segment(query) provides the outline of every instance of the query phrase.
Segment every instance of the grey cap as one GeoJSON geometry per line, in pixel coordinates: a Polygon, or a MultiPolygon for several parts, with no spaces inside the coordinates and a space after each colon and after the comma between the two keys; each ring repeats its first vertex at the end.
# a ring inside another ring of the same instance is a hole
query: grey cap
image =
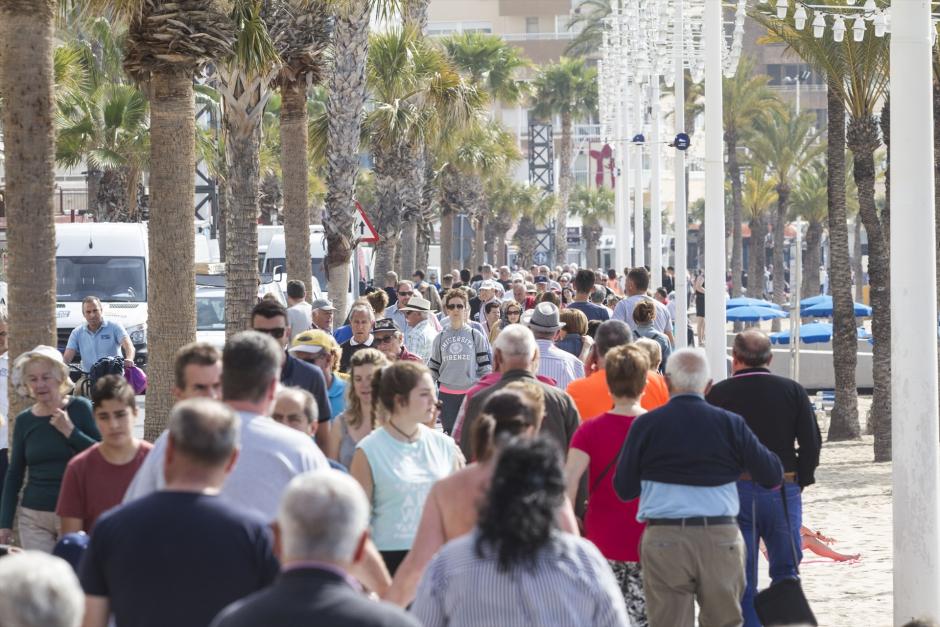
{"type": "Polygon", "coordinates": [[[313,311],[320,310],[331,311],[335,311],[335,307],[333,305],[331,301],[325,298],[321,298],[313,301],[311,307],[313,311]]]}

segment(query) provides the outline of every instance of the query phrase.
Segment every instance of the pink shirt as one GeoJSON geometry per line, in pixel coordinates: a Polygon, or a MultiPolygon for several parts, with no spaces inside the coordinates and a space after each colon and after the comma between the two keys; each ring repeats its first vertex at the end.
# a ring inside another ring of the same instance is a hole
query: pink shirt
{"type": "MultiPolygon", "coordinates": [[[[585,520],[585,537],[593,542],[607,559],[615,561],[639,562],[639,544],[645,525],[636,521],[638,498],[625,503],[616,496],[613,486],[613,477],[617,467],[615,462],[590,495],[585,520]]],[[[590,456],[588,488],[593,487],[604,470],[619,454],[635,417],[605,413],[589,421],[582,423],[573,436],[570,447],[583,451],[590,456]]]]}

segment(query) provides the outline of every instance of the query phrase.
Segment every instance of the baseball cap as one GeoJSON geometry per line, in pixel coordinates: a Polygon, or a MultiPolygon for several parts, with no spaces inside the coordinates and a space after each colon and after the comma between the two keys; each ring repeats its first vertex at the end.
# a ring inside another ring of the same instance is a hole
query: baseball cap
{"type": "Polygon", "coordinates": [[[325,350],[332,350],[338,346],[331,334],[321,330],[308,330],[296,335],[288,352],[295,354],[300,353],[315,355],[319,354],[325,350]]]}
{"type": "Polygon", "coordinates": [[[375,322],[373,329],[373,335],[377,335],[380,333],[394,333],[398,331],[398,329],[393,320],[389,318],[383,318],[375,322]]]}
{"type": "Polygon", "coordinates": [[[311,307],[313,311],[320,310],[331,311],[335,311],[335,307],[333,306],[331,301],[325,298],[321,298],[313,301],[311,307]]]}

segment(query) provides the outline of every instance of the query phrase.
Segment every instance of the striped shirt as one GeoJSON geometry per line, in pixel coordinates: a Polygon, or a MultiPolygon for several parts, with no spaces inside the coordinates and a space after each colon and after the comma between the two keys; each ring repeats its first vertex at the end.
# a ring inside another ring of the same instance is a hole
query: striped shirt
{"type": "Polygon", "coordinates": [[[585,377],[584,364],[576,357],[567,352],[556,347],[551,340],[536,339],[539,351],[539,368],[537,374],[555,379],[557,388],[565,390],[571,381],[585,377]]]}
{"type": "Polygon", "coordinates": [[[493,626],[506,627],[555,626],[630,627],[622,593],[607,562],[591,542],[567,533],[555,532],[551,542],[536,554],[533,568],[514,566],[508,571],[500,571],[496,552],[485,546],[482,558],[475,552],[478,532],[474,531],[445,545],[431,561],[422,578],[411,611],[425,627],[476,627],[493,626]]]}

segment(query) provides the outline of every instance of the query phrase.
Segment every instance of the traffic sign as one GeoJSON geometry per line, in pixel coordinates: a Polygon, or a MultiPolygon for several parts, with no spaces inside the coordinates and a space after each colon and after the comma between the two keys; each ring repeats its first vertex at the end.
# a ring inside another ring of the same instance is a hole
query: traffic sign
{"type": "Polygon", "coordinates": [[[354,236],[357,237],[360,243],[377,243],[379,240],[379,236],[375,228],[368,217],[360,203],[356,200],[357,215],[353,230],[354,236]]]}

